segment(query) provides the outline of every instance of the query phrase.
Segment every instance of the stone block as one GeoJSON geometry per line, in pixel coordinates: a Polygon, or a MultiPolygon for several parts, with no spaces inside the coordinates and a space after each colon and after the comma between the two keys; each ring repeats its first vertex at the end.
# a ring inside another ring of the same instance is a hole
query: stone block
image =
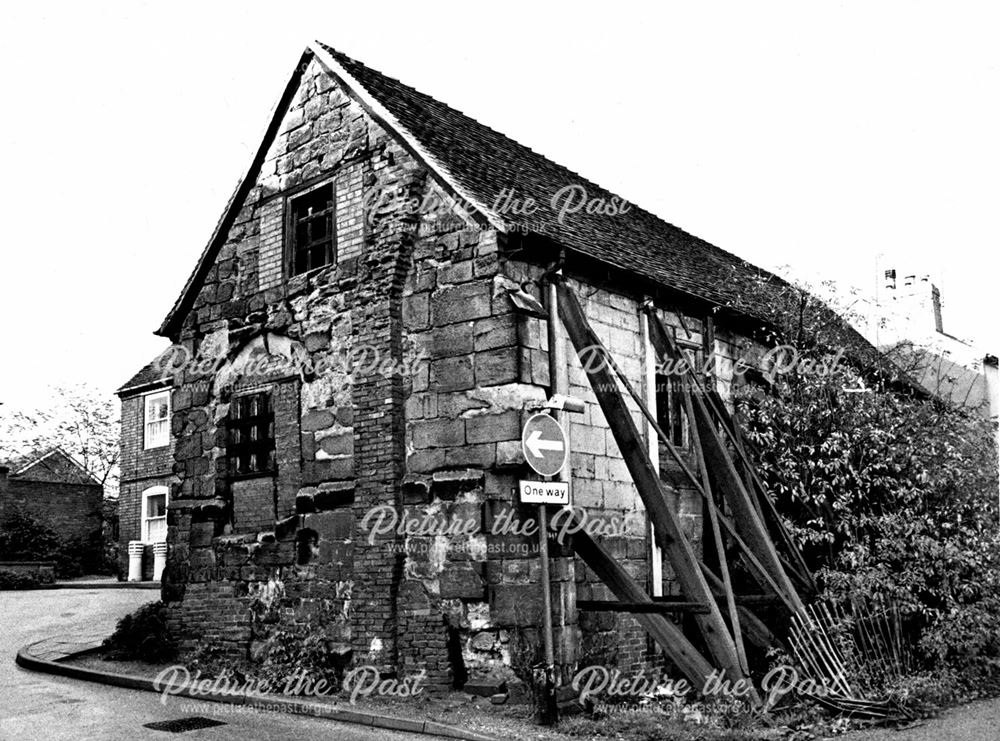
{"type": "Polygon", "coordinates": [[[524,464],[524,456],[522,446],[520,440],[509,440],[498,442],[496,448],[496,467],[518,467],[524,464]]]}
{"type": "Polygon", "coordinates": [[[322,438],[319,442],[320,449],[327,454],[332,456],[345,455],[351,455],[354,451],[354,436],[351,432],[346,434],[330,435],[322,438]]]}
{"type": "Polygon", "coordinates": [[[351,538],[354,526],[354,514],[349,510],[310,513],[302,517],[302,528],[309,529],[317,533],[320,541],[343,541],[351,538]]]}
{"type": "Polygon", "coordinates": [[[431,360],[429,364],[430,372],[430,389],[437,391],[460,391],[473,388],[475,384],[472,359],[469,355],[438,360],[431,360]]]}
{"type": "Polygon", "coordinates": [[[476,282],[440,289],[435,292],[431,301],[432,321],[437,326],[487,317],[491,312],[491,284],[486,282],[476,282]]]}
{"type": "Polygon", "coordinates": [[[308,412],[302,417],[301,428],[303,432],[312,432],[327,429],[332,426],[335,420],[334,414],[331,411],[325,410],[312,410],[308,412]]]}
{"type": "Polygon", "coordinates": [[[440,469],[446,465],[445,449],[441,448],[428,448],[415,451],[407,455],[407,467],[411,472],[420,473],[428,473],[440,469]]]}
{"type": "Polygon", "coordinates": [[[470,443],[477,443],[518,440],[521,436],[521,416],[519,412],[511,410],[500,414],[478,415],[467,417],[465,422],[466,440],[470,443]]]}
{"type": "Polygon", "coordinates": [[[461,447],[445,449],[445,463],[449,466],[472,466],[480,468],[489,468],[495,466],[496,454],[496,443],[484,443],[482,444],[467,444],[461,447]]]}
{"type": "Polygon", "coordinates": [[[416,449],[426,448],[460,446],[466,443],[464,419],[436,419],[427,421],[416,421],[412,423],[413,439],[413,444],[416,449]]]}
{"type": "Polygon", "coordinates": [[[485,595],[485,586],[482,574],[482,564],[478,564],[468,561],[447,563],[439,578],[441,599],[470,599],[483,600],[485,595]]]}
{"type": "Polygon", "coordinates": [[[474,347],[473,336],[473,322],[463,322],[444,326],[437,326],[432,329],[430,353],[431,357],[439,359],[472,353],[474,347]]]}
{"type": "Polygon", "coordinates": [[[539,585],[498,584],[489,588],[490,596],[490,613],[496,625],[506,626],[540,625],[542,620],[542,597],[539,585]]]}
{"type": "Polygon", "coordinates": [[[506,347],[511,347],[517,344],[517,319],[514,313],[477,320],[474,324],[473,331],[474,348],[476,352],[506,347]]]}
{"type": "Polygon", "coordinates": [[[325,482],[320,484],[315,495],[314,500],[316,509],[323,511],[346,506],[354,502],[355,494],[355,482],[325,482]]]}
{"type": "Polygon", "coordinates": [[[475,353],[475,381],[477,386],[492,386],[520,381],[518,370],[519,366],[518,353],[515,348],[501,348],[475,353]]]}

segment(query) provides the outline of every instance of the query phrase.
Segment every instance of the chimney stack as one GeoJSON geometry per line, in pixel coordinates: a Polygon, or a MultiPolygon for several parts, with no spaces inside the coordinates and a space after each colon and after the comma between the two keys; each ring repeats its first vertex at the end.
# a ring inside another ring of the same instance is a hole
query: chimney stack
{"type": "Polygon", "coordinates": [[[889,290],[895,290],[896,286],[896,273],[895,269],[889,269],[884,271],[885,288],[889,290]]]}

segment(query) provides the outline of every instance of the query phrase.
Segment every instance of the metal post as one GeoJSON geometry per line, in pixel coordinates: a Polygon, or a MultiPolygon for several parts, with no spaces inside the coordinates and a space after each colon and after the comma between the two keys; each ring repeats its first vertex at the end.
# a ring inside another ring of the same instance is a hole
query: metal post
{"type": "MultiPolygon", "coordinates": [[[[548,522],[546,504],[539,507],[539,544],[543,605],[543,640],[545,664],[545,698],[541,715],[541,722],[549,724],[554,723],[559,719],[555,693],[555,657],[552,618],[551,591],[548,545],[548,522]]],[[[566,369],[565,346],[561,340],[558,325],[559,319],[557,285],[559,278],[557,274],[548,281],[547,293],[549,317],[547,327],[550,388],[554,394],[565,394],[567,390],[564,376],[566,369]]],[[[569,482],[571,476],[568,462],[569,452],[569,440],[567,434],[567,463],[557,475],[557,480],[569,482]]],[[[550,414],[561,424],[562,412],[550,409],[550,414]]]]}

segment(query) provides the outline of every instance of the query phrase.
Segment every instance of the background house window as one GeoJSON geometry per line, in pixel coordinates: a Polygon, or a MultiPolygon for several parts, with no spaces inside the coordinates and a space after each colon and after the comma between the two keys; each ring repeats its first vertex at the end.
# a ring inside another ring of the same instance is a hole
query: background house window
{"type": "Polygon", "coordinates": [[[141,534],[142,540],[148,543],[159,542],[165,542],[167,535],[167,520],[166,516],[167,498],[167,486],[154,486],[144,491],[142,495],[142,530],[141,534]]]}
{"type": "Polygon", "coordinates": [[[333,182],[315,188],[291,200],[289,211],[290,230],[290,275],[297,275],[333,263],[335,259],[335,206],[333,182]]]}
{"type": "Polygon", "coordinates": [[[170,391],[162,391],[145,396],[144,429],[144,448],[149,449],[168,445],[170,440],[170,391]]]}
{"type": "Polygon", "coordinates": [[[240,476],[270,473],[275,470],[274,455],[275,446],[274,435],[273,414],[268,391],[234,397],[231,401],[228,420],[228,434],[227,453],[231,475],[240,476]]]}

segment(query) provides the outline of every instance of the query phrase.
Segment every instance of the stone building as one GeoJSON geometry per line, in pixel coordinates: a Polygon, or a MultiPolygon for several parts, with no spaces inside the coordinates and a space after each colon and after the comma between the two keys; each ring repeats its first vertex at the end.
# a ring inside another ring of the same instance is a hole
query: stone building
{"type": "Polygon", "coordinates": [[[0,464],[0,528],[8,515],[18,511],[51,528],[63,542],[79,547],[78,552],[86,568],[98,569],[102,560],[102,513],[103,487],[95,478],[69,455],[56,446],[48,450],[35,452],[0,464]]]}
{"type": "MultiPolygon", "coordinates": [[[[119,392],[135,420],[149,395],[169,386],[172,441],[155,452],[125,450],[122,499],[170,482],[167,509],[168,562],[162,589],[174,626],[189,647],[204,641],[234,656],[260,658],[278,635],[322,631],[346,659],[405,675],[426,669],[430,685],[444,687],[509,678],[537,661],[541,607],[537,537],[505,525],[530,522],[536,509],[519,504],[514,488],[528,475],[519,438],[527,414],[551,395],[546,321],[535,309],[546,280],[557,274],[576,292],[594,329],[680,447],[687,443],[686,421],[668,379],[659,377],[641,307],[650,301],[693,359],[713,359],[718,389],[728,398],[735,364],[757,323],[749,307],[760,271],[731,254],[688,234],[430,97],[318,43],[307,48],[282,94],[266,134],[179,298],[157,332],[175,345],[154,371],[119,392]]],[[[651,539],[648,518],[576,354],[568,348],[568,393],[585,401],[584,413],[568,416],[572,503],[590,514],[602,543],[653,595],[677,593],[672,573],[651,539]]],[[[584,661],[630,670],[659,663],[657,652],[633,618],[623,614],[578,611],[576,601],[608,598],[606,586],[554,538],[552,599],[558,663],[566,670],[584,661]]],[[[663,461],[660,475],[672,483],[673,505],[695,545],[701,538],[701,507],[663,461]]],[[[122,518],[123,540],[138,532],[122,518]]]]}

